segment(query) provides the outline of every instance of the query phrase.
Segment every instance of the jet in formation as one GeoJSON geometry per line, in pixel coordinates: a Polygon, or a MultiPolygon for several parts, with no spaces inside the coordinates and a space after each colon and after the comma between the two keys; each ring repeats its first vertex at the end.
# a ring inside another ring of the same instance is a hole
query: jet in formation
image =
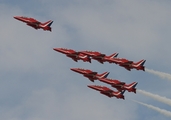
{"type": "Polygon", "coordinates": [[[91,61],[90,57],[86,55],[75,51],[75,50],[63,48],[53,48],[53,50],[54,50],[61,53],[65,54],[66,56],[70,58],[76,62],[79,60],[83,60],[82,61],[91,63],[91,61]]]}
{"type": "Polygon", "coordinates": [[[92,59],[96,60],[101,63],[104,64],[102,63],[107,62],[107,59],[111,59],[118,56],[118,53],[115,53],[111,55],[107,56],[106,55],[96,51],[80,51],[80,53],[90,56],[92,59]]]}
{"type": "Polygon", "coordinates": [[[136,62],[134,62],[130,64],[118,64],[122,67],[123,67],[129,71],[131,71],[131,69],[141,70],[145,71],[145,67],[144,64],[146,60],[139,60],[141,61],[134,63],[136,62]]]}
{"type": "Polygon", "coordinates": [[[92,85],[88,85],[88,87],[98,91],[100,91],[100,93],[107,96],[111,98],[111,97],[115,97],[119,99],[125,99],[124,95],[123,95],[125,91],[124,89],[122,92],[118,91],[117,92],[112,90],[112,89],[107,88],[109,87],[102,86],[92,85]]]}
{"type": "Polygon", "coordinates": [[[145,64],[146,60],[141,60],[137,62],[130,61],[126,59],[122,58],[111,58],[113,59],[108,59],[106,60],[110,63],[114,63],[117,64],[122,67],[123,67],[129,71],[131,71],[131,69],[141,70],[145,71],[145,69],[144,62],[145,64]]]}
{"type": "Polygon", "coordinates": [[[107,78],[98,78],[99,81],[106,83],[117,89],[117,90],[121,92],[121,91],[126,90],[129,92],[133,92],[136,93],[136,88],[135,88],[138,83],[136,82],[134,82],[130,84],[126,84],[125,82],[120,82],[122,81],[107,78]]]}
{"type": "Polygon", "coordinates": [[[37,20],[33,18],[26,17],[20,16],[14,16],[14,18],[18,20],[26,23],[27,25],[32,27],[36,29],[42,29],[46,31],[52,31],[50,26],[52,26],[50,25],[54,22],[51,20],[50,20],[44,23],[42,23],[37,20]]]}
{"type": "Polygon", "coordinates": [[[106,78],[109,74],[109,72],[105,72],[101,74],[99,74],[96,72],[92,71],[88,69],[76,68],[71,68],[72,71],[82,74],[83,76],[88,78],[90,81],[94,82],[94,80],[96,80],[100,78],[106,78]]]}

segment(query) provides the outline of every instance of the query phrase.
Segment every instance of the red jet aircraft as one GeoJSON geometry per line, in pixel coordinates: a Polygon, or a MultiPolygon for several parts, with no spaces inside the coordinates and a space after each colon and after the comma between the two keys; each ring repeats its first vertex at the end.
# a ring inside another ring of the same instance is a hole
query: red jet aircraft
{"type": "Polygon", "coordinates": [[[99,78],[106,78],[108,76],[109,72],[105,72],[101,74],[99,74],[96,72],[91,71],[91,70],[79,68],[71,68],[72,71],[82,74],[83,76],[88,78],[90,81],[94,82],[94,80],[97,80],[99,78]]]}
{"type": "Polygon", "coordinates": [[[90,85],[88,85],[88,87],[98,91],[100,91],[100,93],[107,96],[111,98],[111,97],[115,97],[119,99],[125,99],[123,94],[124,94],[125,91],[119,92],[120,91],[116,92],[104,86],[90,85]]]}
{"type": "Polygon", "coordinates": [[[29,26],[30,26],[36,29],[40,29],[40,28],[44,30],[51,31],[51,27],[50,27],[53,22],[54,21],[50,20],[44,23],[42,23],[33,18],[31,18],[20,16],[14,16],[14,18],[20,21],[24,22],[29,26]]]}
{"type": "Polygon", "coordinates": [[[52,50],[54,50],[61,53],[66,54],[66,56],[71,58],[72,59],[76,62],[79,60],[83,60],[85,62],[90,62],[91,64],[91,60],[89,56],[82,54],[71,49],[59,48],[55,48],[52,50]]]}
{"type": "Polygon", "coordinates": [[[126,82],[121,82],[117,80],[105,78],[99,78],[98,77],[99,81],[109,84],[113,87],[117,89],[119,91],[127,90],[128,92],[132,92],[136,93],[136,88],[135,88],[138,83],[137,82],[133,82],[133,83],[127,85],[127,84],[124,83],[126,82]]]}
{"type": "Polygon", "coordinates": [[[123,67],[128,70],[131,71],[131,69],[141,70],[145,71],[145,66],[143,66],[146,61],[147,60],[141,60],[138,62],[134,63],[134,62],[130,64],[120,64],[121,67],[123,67]]]}
{"type": "Polygon", "coordinates": [[[111,59],[105,59],[110,63],[120,64],[118,65],[122,67],[123,67],[128,70],[131,71],[131,69],[134,69],[141,70],[145,71],[145,66],[143,66],[146,61],[147,60],[140,60],[140,61],[135,63],[132,61],[126,60],[128,59],[120,58],[111,58],[113,59],[109,58],[111,59]]]}
{"type": "Polygon", "coordinates": [[[104,62],[108,61],[105,59],[111,59],[118,56],[118,53],[115,53],[109,56],[106,56],[106,55],[96,51],[81,51],[79,52],[89,56],[93,59],[98,61],[99,62],[103,64],[103,62],[104,62]]]}

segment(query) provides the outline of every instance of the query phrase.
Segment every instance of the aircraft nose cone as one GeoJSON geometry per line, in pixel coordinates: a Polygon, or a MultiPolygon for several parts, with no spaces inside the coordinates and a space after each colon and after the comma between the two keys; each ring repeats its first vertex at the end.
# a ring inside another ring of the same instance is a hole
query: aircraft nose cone
{"type": "Polygon", "coordinates": [[[52,49],[58,52],[61,52],[62,53],[66,51],[61,48],[54,48],[52,49]]]}
{"type": "Polygon", "coordinates": [[[76,68],[71,68],[69,69],[75,72],[77,71],[76,68]]]}
{"type": "Polygon", "coordinates": [[[12,18],[19,19],[17,18],[19,17],[15,16],[12,18]]]}
{"type": "Polygon", "coordinates": [[[92,88],[94,87],[91,85],[87,85],[87,87],[92,88]]]}
{"type": "Polygon", "coordinates": [[[20,18],[17,16],[12,17],[18,20],[20,18]]]}
{"type": "Polygon", "coordinates": [[[52,49],[56,51],[56,48],[54,48],[52,49]]]}
{"type": "Polygon", "coordinates": [[[98,89],[100,87],[93,85],[88,85],[88,87],[94,89],[98,89]]]}
{"type": "Polygon", "coordinates": [[[53,48],[53,50],[58,51],[59,51],[59,48],[53,48]]]}

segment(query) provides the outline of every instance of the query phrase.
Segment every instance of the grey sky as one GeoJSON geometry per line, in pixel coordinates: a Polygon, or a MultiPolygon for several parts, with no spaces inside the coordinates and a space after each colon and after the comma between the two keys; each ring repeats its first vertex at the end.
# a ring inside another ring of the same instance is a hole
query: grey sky
{"type": "Polygon", "coordinates": [[[110,71],[109,78],[117,79],[127,83],[138,82],[137,88],[171,98],[170,91],[170,82],[162,79],[152,74],[146,72],[133,70],[131,72],[114,64],[101,64],[93,60],[91,64],[80,61],[77,63],[68,58],[63,54],[53,51],[53,47],[60,47],[69,48],[77,50],[89,50],[98,51],[108,55],[118,51],[118,57],[125,58],[135,61],[142,59],[146,59],[145,67],[162,72],[170,73],[171,69],[170,64],[170,48],[171,28],[170,1],[157,1],[151,0],[138,1],[134,0],[130,1],[119,0],[121,1],[110,0],[106,1],[100,0],[86,0],[88,1],[72,0],[57,1],[51,0],[47,1],[43,0],[29,1],[26,5],[26,2],[17,1],[14,3],[10,1],[1,1],[0,4],[0,34],[0,53],[1,57],[0,62],[0,73],[1,78],[0,83],[0,119],[11,120],[52,120],[56,119],[63,120],[80,120],[95,119],[102,120],[106,119],[135,120],[157,120],[155,119],[166,120],[169,118],[152,110],[131,101],[129,99],[134,99],[146,103],[171,111],[170,107],[163,104],[141,94],[125,93],[126,100],[121,100],[114,98],[109,98],[96,91],[90,89],[86,86],[92,84],[111,86],[97,81],[93,83],[79,74],[73,72],[69,68],[77,67],[89,69],[101,73],[105,71],[110,71]],[[43,22],[50,19],[54,21],[52,25],[52,32],[40,30],[35,30],[21,22],[12,18],[17,15],[21,15],[35,18],[43,22]]]}

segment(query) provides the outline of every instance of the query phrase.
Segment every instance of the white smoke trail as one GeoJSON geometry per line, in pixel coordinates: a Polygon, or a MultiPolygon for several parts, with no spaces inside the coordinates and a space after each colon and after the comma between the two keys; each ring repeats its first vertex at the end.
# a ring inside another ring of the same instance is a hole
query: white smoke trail
{"type": "Polygon", "coordinates": [[[171,118],[171,112],[164,109],[159,108],[152,105],[147,104],[133,100],[133,101],[145,106],[158,112],[166,116],[171,118]]]}
{"type": "Polygon", "coordinates": [[[151,69],[145,68],[145,71],[151,73],[160,77],[163,79],[166,79],[171,80],[171,74],[158,71],[153,70],[151,69]]]}
{"type": "Polygon", "coordinates": [[[170,106],[171,106],[171,99],[165,97],[159,96],[159,95],[148,92],[145,92],[147,91],[137,89],[137,93],[138,92],[144,95],[152,98],[158,101],[166,104],[170,106]]]}

